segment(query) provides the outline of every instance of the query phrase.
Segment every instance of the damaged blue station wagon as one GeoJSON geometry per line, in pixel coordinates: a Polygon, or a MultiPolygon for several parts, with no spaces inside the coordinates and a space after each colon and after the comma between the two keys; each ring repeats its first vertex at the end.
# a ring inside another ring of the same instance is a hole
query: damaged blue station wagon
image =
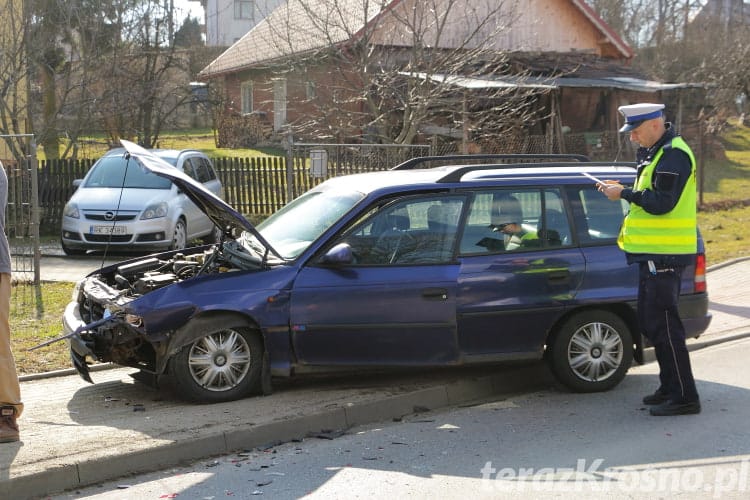
{"type": "MultiPolygon", "coordinates": [[[[132,367],[152,377],[171,376],[182,398],[206,402],[227,401],[270,390],[272,378],[343,368],[426,367],[547,359],[556,377],[571,390],[587,392],[611,389],[623,379],[634,358],[639,361],[643,343],[636,326],[637,271],[628,266],[615,241],[628,203],[607,201],[583,172],[632,185],[636,170],[630,165],[587,162],[568,157],[551,157],[528,164],[529,158],[475,156],[414,159],[388,171],[332,178],[299,197],[255,227],[219,198],[138,146],[124,141],[131,162],[172,180],[223,230],[220,243],[142,257],[100,269],[79,282],[62,320],[75,367],[91,383],[88,365],[97,360],[132,367]]],[[[689,335],[698,336],[709,324],[703,243],[699,240],[700,254],[684,274],[680,309],[689,335]]]]}

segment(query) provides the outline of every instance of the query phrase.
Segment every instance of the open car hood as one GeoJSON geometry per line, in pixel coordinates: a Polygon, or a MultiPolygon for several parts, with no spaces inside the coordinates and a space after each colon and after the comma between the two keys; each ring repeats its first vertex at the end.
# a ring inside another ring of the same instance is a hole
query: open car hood
{"type": "Polygon", "coordinates": [[[137,144],[121,139],[120,141],[129,155],[137,160],[141,166],[155,174],[169,179],[205,213],[222,231],[227,237],[232,237],[233,230],[237,229],[250,232],[270,253],[283,260],[279,254],[262,236],[246,218],[223,200],[208,190],[195,180],[181,171],[137,144]]]}

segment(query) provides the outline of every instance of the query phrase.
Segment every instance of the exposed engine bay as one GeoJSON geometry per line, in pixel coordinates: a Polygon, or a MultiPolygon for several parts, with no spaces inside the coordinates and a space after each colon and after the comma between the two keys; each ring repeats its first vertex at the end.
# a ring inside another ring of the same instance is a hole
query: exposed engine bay
{"type": "Polygon", "coordinates": [[[110,313],[120,309],[131,301],[152,291],[171,284],[194,278],[201,275],[246,270],[260,269],[263,265],[261,256],[250,252],[238,240],[229,240],[209,248],[195,249],[193,253],[180,252],[166,257],[157,254],[103,269],[98,273],[92,274],[79,284],[78,302],[81,306],[81,318],[87,323],[103,319],[110,313]]]}

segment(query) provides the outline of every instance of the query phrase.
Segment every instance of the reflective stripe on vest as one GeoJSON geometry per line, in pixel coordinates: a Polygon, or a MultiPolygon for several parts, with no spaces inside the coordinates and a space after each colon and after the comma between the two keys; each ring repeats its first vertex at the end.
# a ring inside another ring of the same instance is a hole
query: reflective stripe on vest
{"type": "MultiPolygon", "coordinates": [[[[641,207],[635,204],[630,204],[630,210],[623,223],[618,240],[620,248],[629,253],[664,254],[696,254],[697,248],[695,158],[689,147],[681,137],[674,137],[671,142],[671,147],[685,152],[691,160],[691,173],[676,206],[668,213],[660,215],[654,215],[647,212],[641,207]]],[[[644,167],[634,186],[634,190],[653,189],[652,177],[656,166],[662,155],[666,145],[659,149],[651,162],[644,167]]]]}

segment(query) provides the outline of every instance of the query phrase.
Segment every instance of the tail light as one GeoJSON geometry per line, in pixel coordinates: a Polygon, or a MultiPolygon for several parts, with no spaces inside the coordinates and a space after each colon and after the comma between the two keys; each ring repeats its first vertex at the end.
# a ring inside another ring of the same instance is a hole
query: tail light
{"type": "Polygon", "coordinates": [[[706,265],[705,254],[699,252],[696,256],[695,266],[694,285],[694,293],[706,292],[707,288],[706,277],[706,265]]]}

